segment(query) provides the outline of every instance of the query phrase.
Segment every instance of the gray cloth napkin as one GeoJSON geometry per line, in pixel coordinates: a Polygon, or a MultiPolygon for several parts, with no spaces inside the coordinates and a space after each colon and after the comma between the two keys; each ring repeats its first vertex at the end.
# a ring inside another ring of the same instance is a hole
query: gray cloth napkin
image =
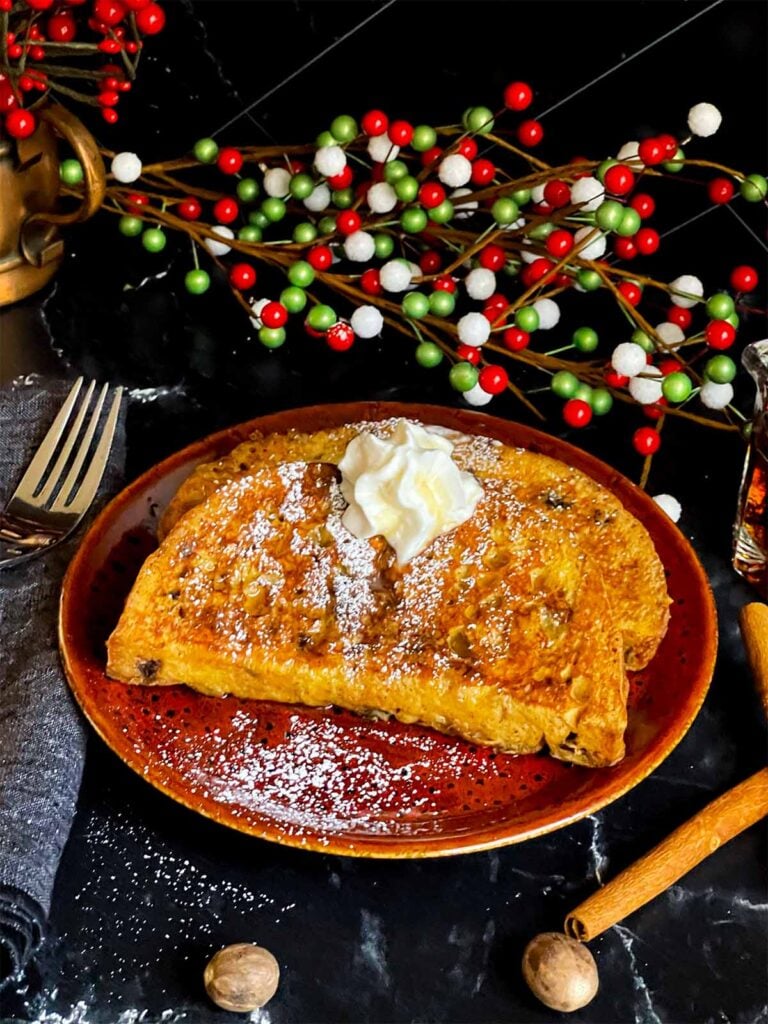
{"type": "MultiPolygon", "coordinates": [[[[85,726],[63,676],[57,648],[57,612],[60,584],[67,565],[83,534],[83,523],[73,536],[52,551],[18,567],[0,570],[0,988],[20,972],[42,936],[58,864],[71,827],[85,757],[85,726]]],[[[39,382],[32,386],[0,388],[0,508],[14,488],[34,451],[45,434],[72,383],[39,382]]],[[[86,519],[87,524],[99,504],[119,487],[124,465],[124,415],[123,411],[98,499],[86,519]]]]}

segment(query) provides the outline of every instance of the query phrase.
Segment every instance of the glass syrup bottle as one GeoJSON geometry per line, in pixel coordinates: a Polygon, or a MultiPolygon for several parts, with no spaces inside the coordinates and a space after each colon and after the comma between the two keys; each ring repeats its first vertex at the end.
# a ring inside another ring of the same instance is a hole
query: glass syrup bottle
{"type": "Polygon", "coordinates": [[[736,523],[734,527],[733,565],[737,572],[759,590],[763,598],[768,599],[768,339],[746,346],[742,358],[742,363],[754,379],[757,387],[754,415],[740,491],[736,523]]]}

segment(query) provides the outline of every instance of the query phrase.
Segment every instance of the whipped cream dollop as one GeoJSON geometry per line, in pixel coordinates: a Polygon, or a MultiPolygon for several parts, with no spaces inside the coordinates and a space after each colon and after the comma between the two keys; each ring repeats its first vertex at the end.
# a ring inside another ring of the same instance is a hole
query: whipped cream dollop
{"type": "Polygon", "coordinates": [[[391,435],[384,440],[364,431],[350,442],[339,465],[342,475],[341,492],[348,505],[342,517],[343,525],[359,540],[381,534],[393,547],[400,565],[406,564],[436,539],[470,518],[483,492],[479,483],[472,475],[460,469],[452,457],[453,445],[444,431],[438,432],[401,418],[397,423],[391,435]]]}

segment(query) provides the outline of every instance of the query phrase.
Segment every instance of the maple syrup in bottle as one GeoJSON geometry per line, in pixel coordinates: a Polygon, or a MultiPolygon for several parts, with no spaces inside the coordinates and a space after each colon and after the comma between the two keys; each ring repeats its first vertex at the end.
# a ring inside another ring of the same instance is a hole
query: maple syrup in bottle
{"type": "Polygon", "coordinates": [[[746,346],[742,358],[743,364],[755,380],[757,390],[754,415],[740,491],[736,523],[734,527],[733,565],[737,572],[758,589],[763,599],[768,599],[768,339],[746,346]]]}

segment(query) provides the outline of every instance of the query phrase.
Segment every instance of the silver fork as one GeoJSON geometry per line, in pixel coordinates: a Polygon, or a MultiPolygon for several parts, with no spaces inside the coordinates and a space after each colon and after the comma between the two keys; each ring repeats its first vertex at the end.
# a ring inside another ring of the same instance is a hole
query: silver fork
{"type": "Polygon", "coordinates": [[[100,424],[109,389],[108,383],[102,386],[91,407],[97,383],[91,381],[74,412],[84,384],[81,376],[74,384],[45,437],[38,448],[16,489],[0,513],[0,570],[48,551],[74,530],[87,511],[94,498],[106,467],[115,432],[123,390],[120,386],[115,390],[105,420],[100,424]]]}

